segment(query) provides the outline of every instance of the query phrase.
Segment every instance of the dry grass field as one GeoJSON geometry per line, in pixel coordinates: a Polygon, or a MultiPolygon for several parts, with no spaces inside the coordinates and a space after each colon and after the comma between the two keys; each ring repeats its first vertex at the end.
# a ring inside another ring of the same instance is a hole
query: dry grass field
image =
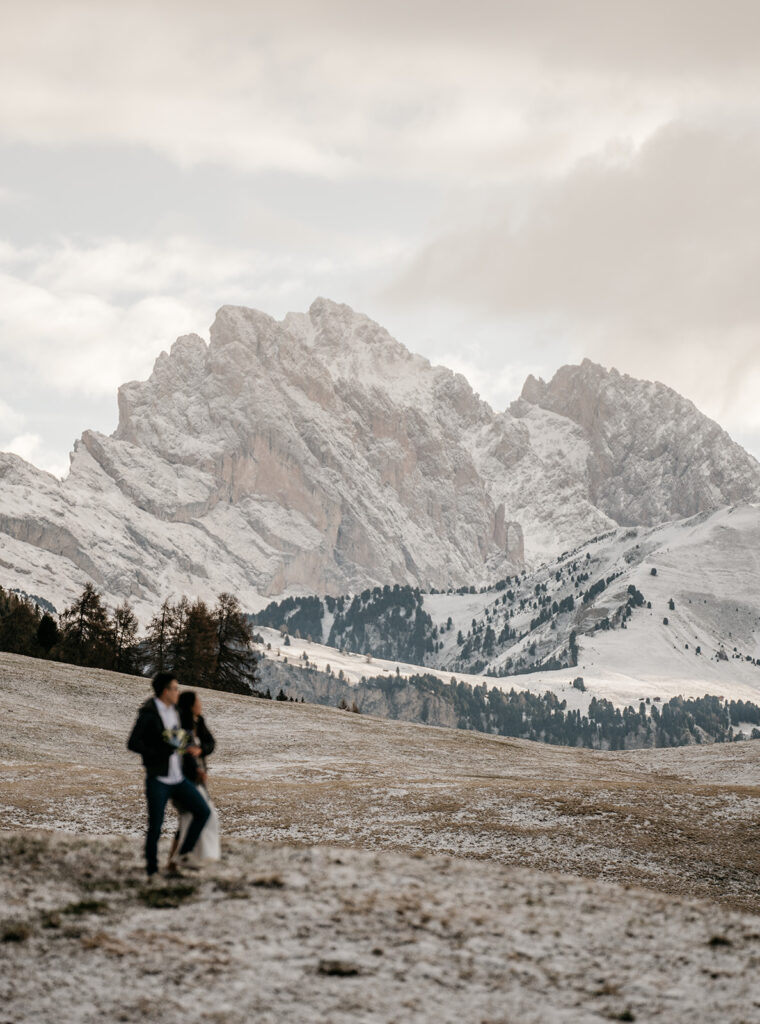
{"type": "MultiPolygon", "coordinates": [[[[757,910],[760,879],[760,742],[615,753],[557,747],[372,718],[317,706],[263,701],[207,691],[204,696],[207,720],[217,739],[210,784],[226,835],[264,841],[433,852],[641,885],[676,895],[705,897],[738,909],[757,910]]],[[[144,814],[140,760],[124,748],[136,708],[150,689],[144,680],[0,654],[0,711],[4,723],[2,815],[5,827],[54,829],[100,834],[142,832],[144,814]]]]}
{"type": "Polygon", "coordinates": [[[149,1020],[162,990],[166,1001],[165,1021],[502,1021],[681,1020],[760,1021],[760,918],[752,917],[760,905],[760,743],[616,753],[569,749],[377,719],[332,709],[203,692],[207,721],[217,739],[210,784],[226,841],[223,863],[159,906],[142,888],[139,843],[144,821],[141,766],[124,746],[137,706],[148,693],[147,681],[1,654],[0,664],[3,865],[0,872],[7,938],[0,951],[12,968],[0,986],[0,1021],[149,1020]],[[191,994],[189,1010],[173,975],[169,992],[159,984],[168,967],[186,958],[190,966],[179,970],[191,994]],[[76,983],[84,995],[56,1007],[55,993],[76,983]],[[29,970],[30,957],[45,973],[29,970]]]}

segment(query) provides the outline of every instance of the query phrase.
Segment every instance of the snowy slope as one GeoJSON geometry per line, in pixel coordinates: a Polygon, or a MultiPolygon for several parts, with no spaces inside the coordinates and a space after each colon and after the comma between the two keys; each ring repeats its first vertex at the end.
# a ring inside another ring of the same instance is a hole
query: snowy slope
{"type": "Polygon", "coordinates": [[[379,674],[408,676],[431,671],[447,682],[453,676],[464,682],[542,693],[549,689],[568,701],[568,708],[586,711],[591,697],[604,697],[620,708],[647,698],[700,697],[707,693],[736,700],[760,701],[760,505],[742,505],[655,528],[620,528],[528,573],[512,576],[506,588],[475,593],[423,594],[423,606],[440,630],[441,649],[427,658],[428,665],[412,665],[334,649],[291,636],[287,648],[277,630],[257,629],[271,646],[270,656],[295,664],[306,663],[344,675],[351,682],[379,674]],[[484,636],[489,624],[497,637],[507,623],[518,635],[503,643],[496,641],[490,658],[477,647],[464,659],[456,637],[484,636]],[[531,621],[539,616],[538,596],[558,604],[573,594],[574,610],[556,614],[531,630],[531,621]],[[624,623],[618,619],[629,598],[629,586],[643,596],[644,604],[632,609],[624,623]],[[614,577],[609,585],[584,605],[583,596],[597,580],[614,577]],[[570,632],[577,633],[578,665],[571,665],[569,642],[570,632]],[[553,659],[564,662],[565,668],[547,670],[541,667],[553,659]],[[577,675],[585,679],[586,693],[571,687],[577,675]],[[478,672],[468,671],[476,660],[485,661],[478,672]],[[442,630],[450,616],[453,627],[442,630]],[[606,619],[613,628],[599,628],[606,619]]]}
{"type": "Polygon", "coordinates": [[[532,660],[541,662],[565,649],[570,632],[593,634],[596,642],[612,653],[620,643],[626,660],[638,643],[630,637],[646,620],[649,643],[659,643],[658,663],[666,656],[678,664],[691,659],[684,645],[701,646],[708,660],[724,649],[731,660],[734,646],[741,655],[760,658],[760,561],[757,553],[760,540],[760,506],[743,505],[704,514],[660,527],[618,529],[598,537],[529,572],[509,577],[502,590],[490,590],[474,595],[441,594],[425,596],[425,607],[439,624],[452,615],[453,629],[443,634],[443,648],[437,657],[449,667],[458,659],[457,630],[469,631],[473,617],[499,634],[505,623],[519,635],[508,643],[496,644],[488,665],[495,670],[503,667],[510,656],[514,664],[533,642],[538,646],[532,660]],[[653,608],[636,608],[622,630],[614,620],[625,606],[633,585],[653,608]],[[549,619],[531,630],[531,622],[539,617],[542,599],[547,605],[549,619]],[[574,607],[570,612],[552,612],[553,606],[572,596],[574,607]],[[605,587],[584,604],[583,597],[598,580],[605,580],[605,587]],[[604,631],[604,619],[619,628],[604,631]],[[660,629],[664,617],[669,619],[668,627],[660,629]]]}

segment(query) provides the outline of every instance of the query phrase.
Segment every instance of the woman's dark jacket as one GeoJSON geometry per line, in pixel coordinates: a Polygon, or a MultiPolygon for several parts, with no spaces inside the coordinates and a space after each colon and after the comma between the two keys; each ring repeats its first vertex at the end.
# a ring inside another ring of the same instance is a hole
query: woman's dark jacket
{"type": "Polygon", "coordinates": [[[147,776],[164,776],[168,775],[169,757],[177,750],[163,739],[164,725],[153,698],[149,698],[139,709],[138,715],[127,743],[128,749],[141,755],[147,776]]]}
{"type": "Polygon", "coordinates": [[[192,728],[183,724],[183,727],[195,733],[197,744],[201,749],[201,755],[197,757],[187,753],[183,757],[183,776],[191,782],[197,782],[200,771],[207,771],[206,758],[215,750],[215,740],[205,723],[203,716],[199,716],[192,724],[192,728]]]}

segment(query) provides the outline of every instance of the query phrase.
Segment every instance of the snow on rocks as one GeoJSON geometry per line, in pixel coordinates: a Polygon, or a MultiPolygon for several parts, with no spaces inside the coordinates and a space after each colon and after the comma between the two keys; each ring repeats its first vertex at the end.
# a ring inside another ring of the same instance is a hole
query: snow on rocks
{"type": "Polygon", "coordinates": [[[383,582],[442,587],[480,584],[524,563],[535,564],[620,523],[650,525],[760,496],[760,465],[676,392],[590,364],[562,368],[548,385],[531,379],[510,410],[495,414],[461,376],[411,353],[374,321],[342,305],[318,298],[306,314],[288,315],[281,323],[256,310],[227,306],[219,310],[207,343],[196,335],[182,338],[158,358],[149,380],[124,384],[119,392],[119,425],[111,438],[86,430],[74,447],[69,475],[61,482],[10,455],[0,455],[0,584],[39,594],[61,607],[91,579],[113,604],[128,598],[144,618],[169,594],[209,599],[221,590],[234,591],[252,612],[269,596],[290,592],[345,593],[383,582]]]}

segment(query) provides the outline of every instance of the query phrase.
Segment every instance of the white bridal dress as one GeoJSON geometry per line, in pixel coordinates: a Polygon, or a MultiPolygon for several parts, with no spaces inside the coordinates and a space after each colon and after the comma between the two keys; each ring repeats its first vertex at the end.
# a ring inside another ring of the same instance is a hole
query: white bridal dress
{"type": "MultiPolygon", "coordinates": [[[[188,856],[199,865],[220,859],[220,846],[219,823],[218,814],[204,785],[198,785],[199,791],[206,801],[211,811],[210,815],[201,833],[195,846],[188,856]]],[[[179,841],[178,850],[181,849],[193,815],[186,811],[181,813],[179,821],[179,841]]]]}

